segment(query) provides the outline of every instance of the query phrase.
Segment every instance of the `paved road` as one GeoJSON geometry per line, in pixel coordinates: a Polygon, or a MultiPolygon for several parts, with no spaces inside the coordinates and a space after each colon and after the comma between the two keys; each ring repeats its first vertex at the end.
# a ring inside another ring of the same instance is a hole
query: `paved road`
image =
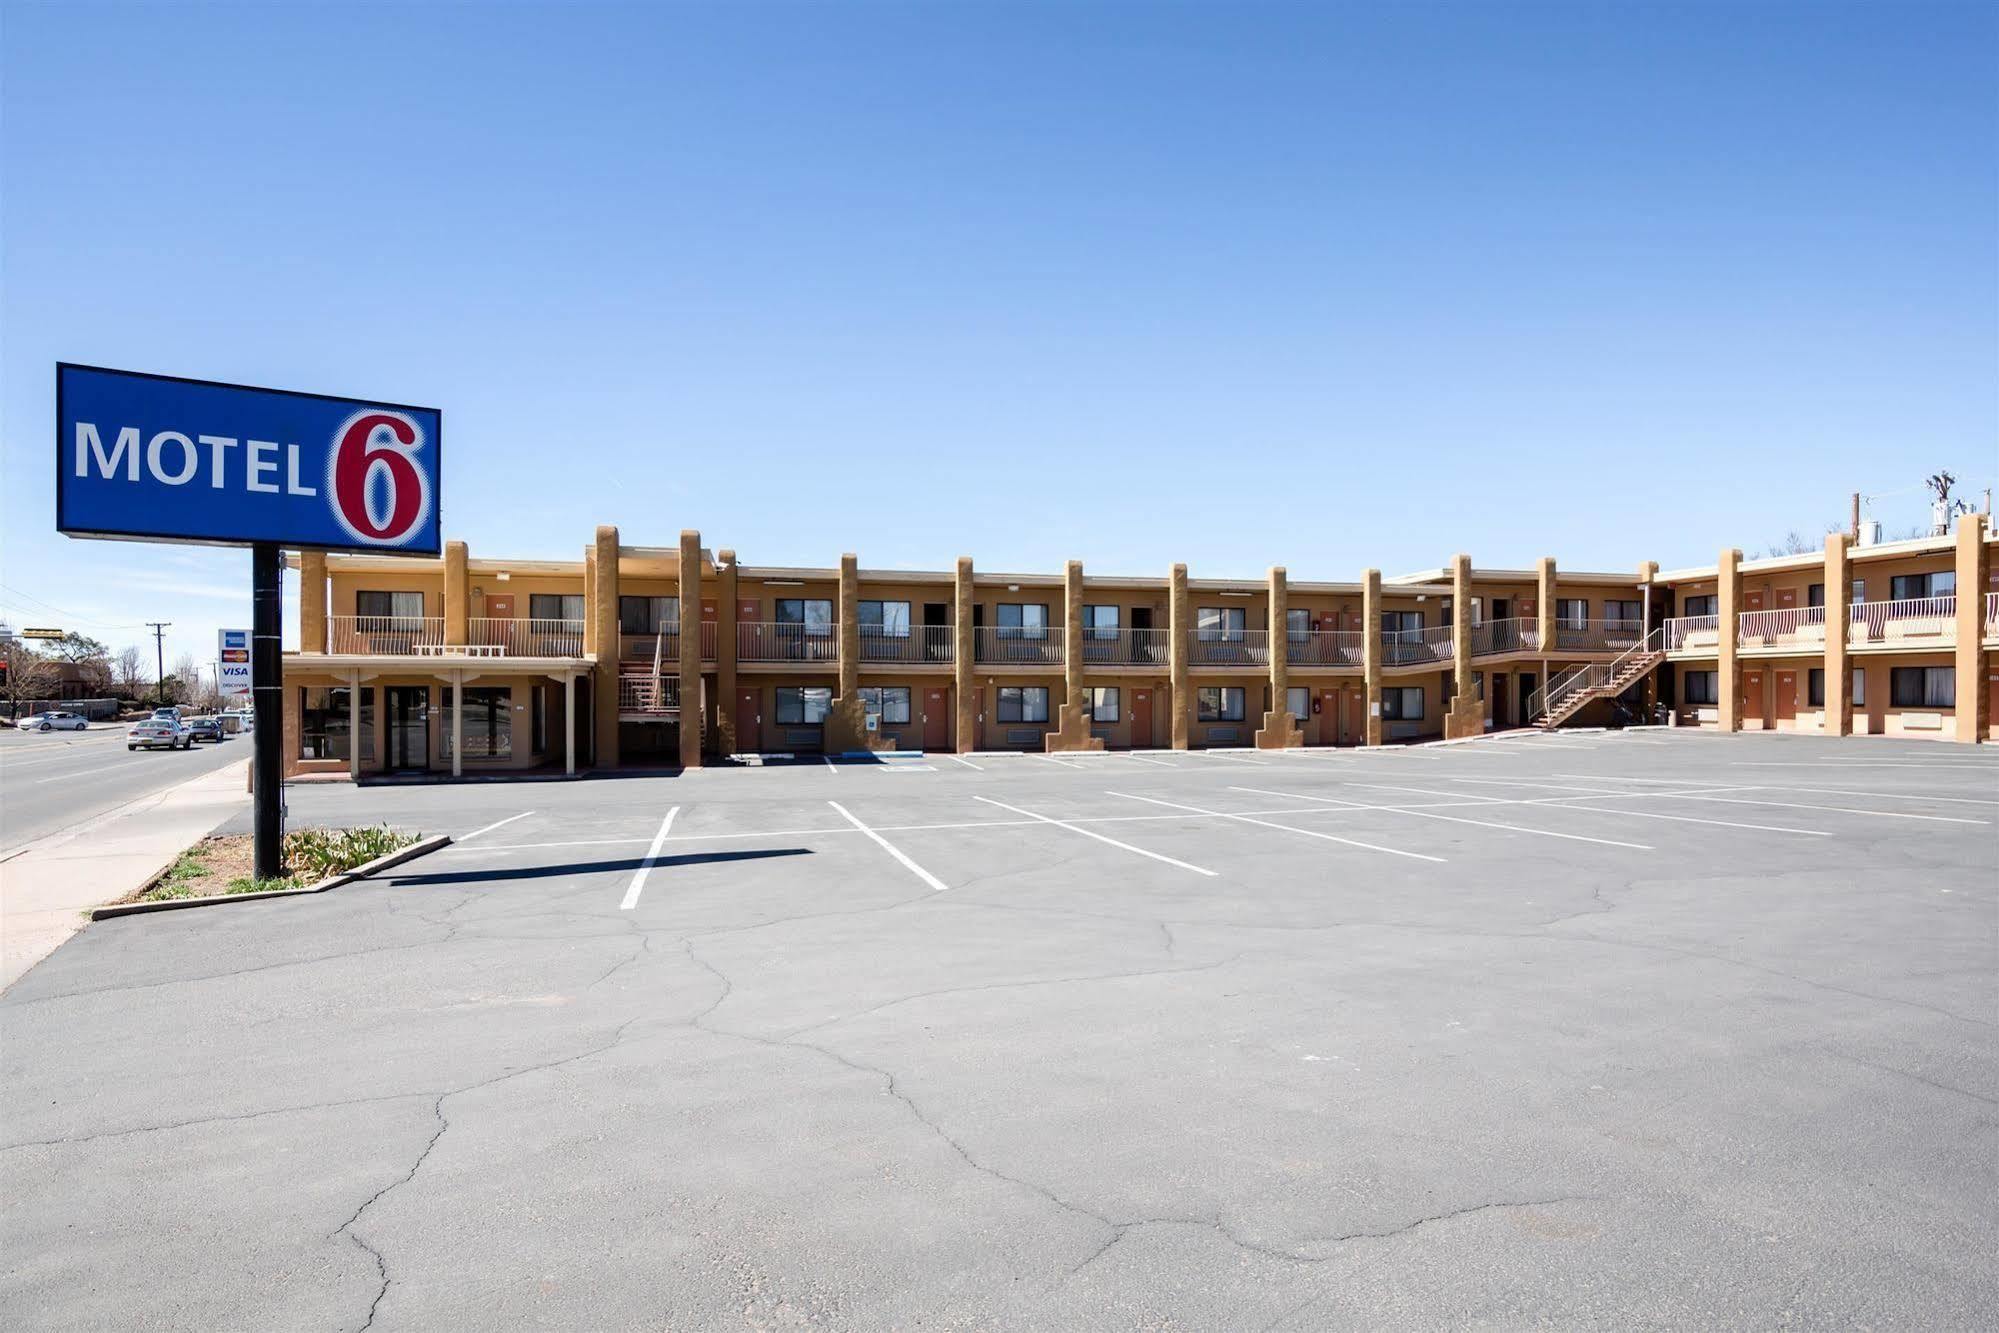
{"type": "Polygon", "coordinates": [[[0,856],[16,850],[24,844],[82,822],[128,802],[227,763],[248,761],[251,749],[248,736],[235,736],[218,745],[201,744],[191,751],[127,751],[125,743],[126,726],[98,724],[84,732],[23,733],[11,728],[0,732],[0,856]]]}
{"type": "Polygon", "coordinates": [[[473,836],[387,881],[315,897],[93,924],[0,999],[0,1306],[29,1328],[877,1328],[1990,1327],[1999,1247],[1999,754],[1894,742],[1653,735],[1301,757],[1156,756],[726,771],[584,783],[293,790],[293,818],[380,819],[473,836]]]}

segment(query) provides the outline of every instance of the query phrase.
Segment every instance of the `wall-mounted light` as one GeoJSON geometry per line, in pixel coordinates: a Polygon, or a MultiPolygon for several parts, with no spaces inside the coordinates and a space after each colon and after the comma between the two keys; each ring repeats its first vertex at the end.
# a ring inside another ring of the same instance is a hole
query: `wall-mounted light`
{"type": "Polygon", "coordinates": [[[1010,584],[1005,586],[1008,592],[1020,592],[1020,585],[1016,584],[1010,584]]]}
{"type": "Polygon", "coordinates": [[[495,575],[497,582],[508,582],[510,579],[510,572],[506,571],[500,571],[495,575]]]}

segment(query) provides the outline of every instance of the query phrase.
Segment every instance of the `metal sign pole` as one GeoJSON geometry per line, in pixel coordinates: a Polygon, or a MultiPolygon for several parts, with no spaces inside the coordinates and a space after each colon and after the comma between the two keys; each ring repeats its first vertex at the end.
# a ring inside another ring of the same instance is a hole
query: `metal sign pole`
{"type": "Polygon", "coordinates": [[[252,551],[253,586],[252,663],[253,731],[254,873],[258,878],[274,878],[282,874],[281,819],[282,750],[283,741],[281,553],[275,543],[257,542],[252,551]]]}

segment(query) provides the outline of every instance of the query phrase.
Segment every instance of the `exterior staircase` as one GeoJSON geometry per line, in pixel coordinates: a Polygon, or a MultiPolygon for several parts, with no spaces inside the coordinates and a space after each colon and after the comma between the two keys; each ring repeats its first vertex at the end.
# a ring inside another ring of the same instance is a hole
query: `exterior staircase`
{"type": "Polygon", "coordinates": [[[1658,667],[1665,660],[1664,628],[1660,626],[1608,664],[1584,664],[1552,678],[1547,685],[1530,696],[1529,711],[1534,726],[1543,731],[1554,730],[1593,700],[1617,697],[1658,667]]]}
{"type": "Polygon", "coordinates": [[[664,639],[662,635],[656,642],[652,661],[621,661],[619,665],[618,706],[621,718],[637,720],[677,721],[680,709],[680,676],[665,674],[664,639]]]}

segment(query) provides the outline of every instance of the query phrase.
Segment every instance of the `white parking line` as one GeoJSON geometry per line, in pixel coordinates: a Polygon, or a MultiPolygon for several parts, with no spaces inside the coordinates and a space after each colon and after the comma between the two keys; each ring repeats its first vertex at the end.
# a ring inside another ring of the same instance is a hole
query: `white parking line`
{"type": "Polygon", "coordinates": [[[667,812],[646,856],[638,867],[621,903],[621,910],[632,910],[637,904],[650,871],[658,859],[669,830],[680,807],[675,805],[667,812]]]}
{"type": "Polygon", "coordinates": [[[950,754],[945,756],[963,765],[976,771],[984,771],[983,767],[964,758],[955,754],[950,754]]]}
{"type": "Polygon", "coordinates": [[[466,842],[481,835],[531,815],[533,811],[527,811],[500,820],[466,834],[454,840],[454,845],[461,845],[466,842]]]}
{"type": "Polygon", "coordinates": [[[1133,761],[1173,769],[1178,768],[1178,765],[1160,760],[1132,754],[1127,752],[1122,756],[1133,761]]]}
{"type": "Polygon", "coordinates": [[[837,767],[830,756],[822,754],[822,761],[827,769],[837,775],[838,771],[837,767]]]}
{"type": "Polygon", "coordinates": [[[1080,768],[1080,765],[1064,759],[1059,759],[1045,753],[1031,753],[1030,757],[1038,759],[1067,768],[1080,768]]]}
{"type": "Polygon", "coordinates": [[[1219,753],[1212,750],[1204,750],[1190,749],[1181,753],[1256,766],[1265,766],[1265,761],[1245,758],[1239,755],[1219,753]]]}
{"type": "MultiPolygon", "coordinates": [[[[1519,779],[1476,779],[1452,776],[1443,780],[1458,782],[1533,788],[1578,793],[1571,796],[1508,800],[1499,803],[1552,806],[1581,810],[1593,808],[1576,802],[1605,799],[1618,800],[1658,798],[1677,794],[1647,790],[1634,792],[1602,791],[1565,784],[1519,779]]],[[[1825,831],[1665,814],[1660,812],[1622,809],[1599,812],[1618,817],[1648,818],[1672,822],[1697,823],[1723,827],[1811,836],[1833,836],[1825,831]]],[[[1753,786],[1716,788],[1721,791],[1759,790],[1753,786]]],[[[1425,790],[1425,794],[1448,795],[1453,793],[1425,790]]],[[[1415,791],[1424,789],[1400,788],[1400,790],[1415,791]]]]}
{"type": "Polygon", "coordinates": [[[1437,863],[1445,863],[1445,858],[1341,837],[1314,830],[1296,828],[1237,813],[1217,811],[1140,795],[1111,791],[1106,794],[1206,816],[1227,819],[1379,852],[1437,863]]]}
{"type": "Polygon", "coordinates": [[[1334,805],[1377,810],[1532,835],[1621,847],[1636,850],[1657,850],[1651,846],[1614,840],[1438,814],[1432,811],[1345,801],[1329,797],[1241,787],[1231,789],[1322,802],[1334,805]]]}
{"type": "MultiPolygon", "coordinates": [[[[1683,792],[1670,794],[1676,799],[1699,799],[1741,804],[1763,805],[1856,814],[1866,816],[1915,820],[1927,822],[1945,822],[1981,825],[1990,824],[1988,820],[1961,817],[1884,811],[1853,807],[1840,807],[1810,803],[1757,800],[1708,794],[1704,792],[1698,795],[1683,792]]],[[[1650,785],[1660,784],[1663,780],[1632,778],[1603,778],[1598,780],[1620,781],[1650,785]]],[[[1728,791],[1738,788],[1719,787],[1710,790],[1728,791]]],[[[1553,776],[1582,777],[1587,775],[1557,774],[1553,776]]],[[[1750,787],[1750,791],[1763,788],[1750,787]]]]}
{"type": "MultiPolygon", "coordinates": [[[[1930,792],[1889,792],[1840,788],[1802,787],[1789,784],[1723,784],[1705,780],[1689,779],[1681,781],[1627,777],[1598,776],[1595,780],[1636,783],[1648,785],[1683,786],[1693,790],[1801,792],[1811,794],[1856,795],[1879,799],[1895,799],[1992,806],[1999,806],[1999,800],[1948,796],[1930,792]]],[[[1550,783],[1523,783],[1517,779],[1511,781],[1519,785],[1557,787],[1550,783]]],[[[1461,782],[1481,781],[1467,778],[1454,778],[1461,782]]]]}
{"type": "Polygon", "coordinates": [[[1136,854],[1205,876],[1216,877],[1216,872],[1158,853],[1122,842],[1071,823],[980,796],[975,799],[1040,822],[1046,823],[1136,854]]]}
{"type": "Polygon", "coordinates": [[[868,837],[935,891],[941,892],[946,890],[947,886],[837,802],[829,801],[829,805],[859,831],[868,837]]]}

